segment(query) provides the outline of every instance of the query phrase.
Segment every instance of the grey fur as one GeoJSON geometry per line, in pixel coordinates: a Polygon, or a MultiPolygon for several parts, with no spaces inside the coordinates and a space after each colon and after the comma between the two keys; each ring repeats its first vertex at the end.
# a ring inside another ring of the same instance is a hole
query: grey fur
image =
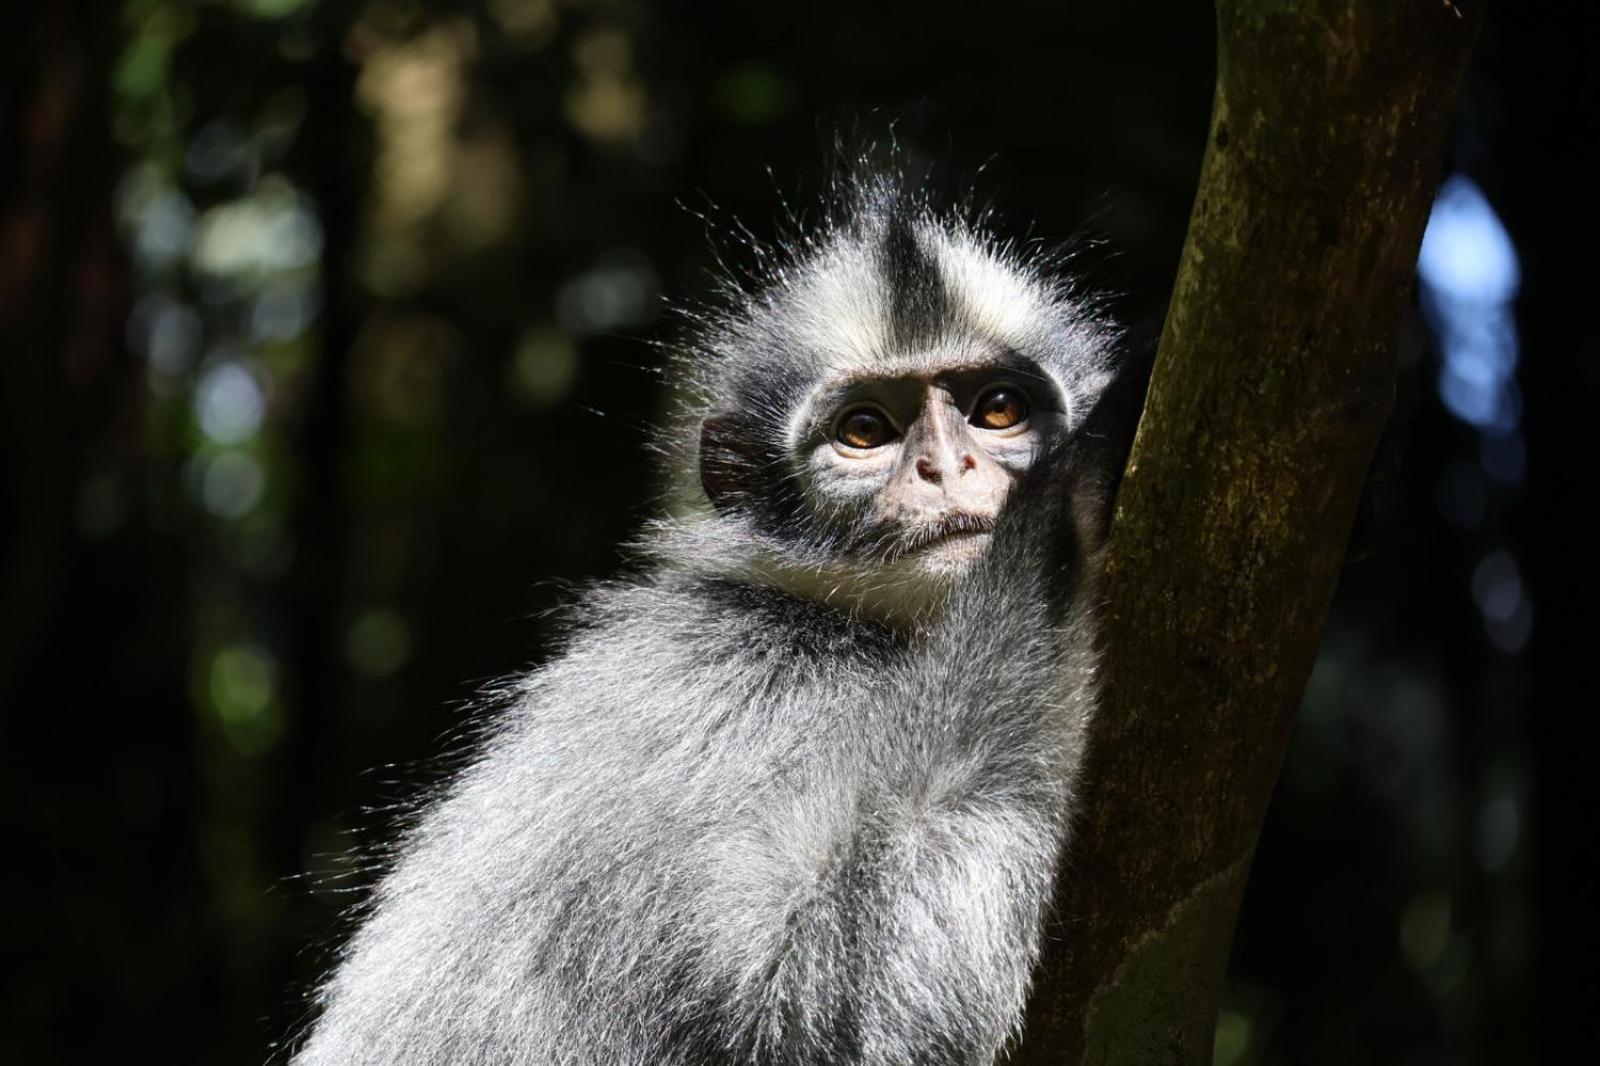
{"type": "Polygon", "coordinates": [[[751,294],[739,289],[684,348],[679,371],[687,387],[676,439],[680,512],[651,531],[647,575],[593,589],[563,655],[509,687],[505,705],[476,757],[410,830],[318,998],[322,1013],[294,1060],[303,1064],[989,1063],[1015,1037],[1074,800],[1072,786],[1095,693],[1089,592],[1095,525],[1074,515],[1099,508],[1107,470],[1082,446],[1082,414],[1107,376],[1113,334],[1064,288],[971,226],[940,216],[884,179],[848,186],[832,222],[779,257],[751,294]],[[1072,433],[1037,457],[1006,505],[987,555],[928,606],[892,625],[873,620],[873,590],[837,599],[827,584],[870,583],[888,547],[850,528],[851,510],[808,482],[796,461],[806,439],[804,408],[821,378],[840,368],[958,357],[981,349],[1024,357],[1052,382],[1072,433]],[[964,293],[948,247],[982,260],[1008,292],[964,293]],[[697,455],[702,425],[732,418],[737,434],[729,456],[697,455]],[[699,491],[701,462],[725,461],[734,487],[717,508],[699,491]],[[828,329],[841,315],[884,326],[842,356],[828,329]],[[1018,301],[1007,313],[971,309],[984,298],[1018,301]]]}

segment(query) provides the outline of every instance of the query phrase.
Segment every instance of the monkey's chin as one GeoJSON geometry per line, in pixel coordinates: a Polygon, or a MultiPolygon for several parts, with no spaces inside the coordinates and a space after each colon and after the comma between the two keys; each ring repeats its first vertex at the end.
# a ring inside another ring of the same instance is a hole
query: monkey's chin
{"type": "Polygon", "coordinates": [[[989,532],[965,531],[944,536],[887,562],[880,560],[860,561],[836,567],[792,565],[781,556],[755,560],[745,575],[748,580],[780,588],[798,597],[823,603],[890,626],[916,628],[934,619],[956,580],[987,552],[992,536],[989,532]]]}
{"type": "Polygon", "coordinates": [[[918,550],[907,557],[921,572],[930,577],[943,581],[953,580],[984,555],[992,539],[992,533],[984,531],[970,531],[950,534],[918,550]]]}

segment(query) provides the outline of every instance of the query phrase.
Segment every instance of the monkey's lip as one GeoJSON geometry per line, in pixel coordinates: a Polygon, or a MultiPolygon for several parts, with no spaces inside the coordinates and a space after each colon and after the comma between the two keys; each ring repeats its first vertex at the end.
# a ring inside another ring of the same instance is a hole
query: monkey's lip
{"type": "Polygon", "coordinates": [[[994,519],[976,515],[960,515],[950,517],[939,523],[915,533],[909,537],[901,554],[908,556],[927,553],[939,549],[981,542],[993,533],[995,524],[994,519]]]}
{"type": "Polygon", "coordinates": [[[958,530],[940,534],[934,538],[923,543],[912,549],[911,554],[915,554],[948,545],[968,542],[987,538],[992,535],[990,530],[973,529],[971,530],[958,530]]]}

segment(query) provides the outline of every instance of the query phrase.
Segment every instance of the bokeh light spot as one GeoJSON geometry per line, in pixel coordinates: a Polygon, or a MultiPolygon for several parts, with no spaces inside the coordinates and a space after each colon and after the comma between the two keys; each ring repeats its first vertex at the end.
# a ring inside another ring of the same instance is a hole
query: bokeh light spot
{"type": "Polygon", "coordinates": [[[213,656],[210,672],[210,695],[217,714],[224,720],[245,721],[258,716],[264,712],[272,697],[272,672],[269,658],[259,649],[246,646],[232,646],[220,650],[213,656]]]}
{"type": "Polygon", "coordinates": [[[198,423],[207,437],[220,444],[238,443],[254,435],[264,419],[266,408],[265,391],[255,375],[239,359],[224,359],[207,368],[196,385],[193,402],[198,423]]]}
{"type": "Polygon", "coordinates": [[[1518,803],[1513,796],[1499,796],[1486,801],[1479,810],[1475,822],[1473,837],[1474,854],[1482,868],[1490,872],[1498,871],[1508,863],[1514,853],[1521,834],[1521,816],[1518,803]]]}
{"type": "Polygon", "coordinates": [[[1502,303],[1514,298],[1520,281],[1520,266],[1510,236],[1477,184],[1457,173],[1446,179],[1437,194],[1419,253],[1418,270],[1430,286],[1456,299],[1485,303],[1502,303]]]}
{"type": "Polygon", "coordinates": [[[362,613],[349,628],[345,643],[346,659],[357,672],[375,678],[387,677],[399,670],[409,656],[411,648],[411,636],[410,627],[398,612],[387,609],[372,609],[362,613]]]}
{"type": "Polygon", "coordinates": [[[1490,553],[1475,567],[1471,582],[1472,596],[1483,617],[1487,634],[1491,642],[1502,651],[1513,654],[1524,649],[1531,634],[1532,610],[1516,559],[1508,551],[1501,549],[1490,553]]]}
{"type": "Polygon", "coordinates": [[[752,126],[764,125],[782,119],[793,107],[798,95],[791,81],[778,69],[766,64],[750,63],[733,67],[718,78],[713,91],[713,99],[723,115],[739,125],[752,126]]]}
{"type": "Polygon", "coordinates": [[[509,367],[510,388],[513,396],[527,406],[536,409],[546,409],[558,403],[567,396],[578,374],[579,362],[577,350],[571,339],[562,331],[548,327],[533,327],[526,331],[520,340],[509,367]]]}
{"type": "Polygon", "coordinates": [[[201,500],[206,510],[217,517],[231,520],[241,518],[253,511],[262,498],[266,480],[265,473],[254,457],[241,451],[229,450],[215,455],[206,462],[200,481],[201,500]]]}
{"type": "Polygon", "coordinates": [[[1399,941],[1401,956],[1412,969],[1420,973],[1426,972],[1439,962],[1449,944],[1452,919],[1451,901],[1444,892],[1431,890],[1415,894],[1405,908],[1399,924],[1399,941]]]}
{"type": "Polygon", "coordinates": [[[608,253],[598,265],[566,282],[557,295],[557,315],[562,325],[572,333],[581,336],[623,328],[641,326],[654,320],[659,309],[657,276],[650,260],[642,253],[628,248],[608,253]]]}
{"type": "Polygon", "coordinates": [[[252,195],[211,208],[200,218],[192,252],[193,264],[199,273],[256,286],[275,275],[312,268],[318,262],[323,240],[320,222],[308,203],[288,183],[276,178],[263,179],[252,195]]]}
{"type": "Polygon", "coordinates": [[[1244,1062],[1251,1045],[1252,1023],[1248,1016],[1238,1011],[1223,1008],[1218,1015],[1214,1039],[1213,1066],[1235,1066],[1244,1062]]]}

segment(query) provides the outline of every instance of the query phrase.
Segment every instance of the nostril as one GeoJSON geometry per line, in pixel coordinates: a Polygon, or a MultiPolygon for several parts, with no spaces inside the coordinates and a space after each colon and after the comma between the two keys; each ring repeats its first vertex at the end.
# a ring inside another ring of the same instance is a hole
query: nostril
{"type": "Polygon", "coordinates": [[[936,483],[942,480],[942,473],[933,463],[924,458],[919,458],[914,465],[919,476],[925,480],[936,483]]]}
{"type": "Polygon", "coordinates": [[[977,465],[974,455],[970,453],[966,453],[961,457],[960,465],[963,472],[974,469],[977,465]]]}

